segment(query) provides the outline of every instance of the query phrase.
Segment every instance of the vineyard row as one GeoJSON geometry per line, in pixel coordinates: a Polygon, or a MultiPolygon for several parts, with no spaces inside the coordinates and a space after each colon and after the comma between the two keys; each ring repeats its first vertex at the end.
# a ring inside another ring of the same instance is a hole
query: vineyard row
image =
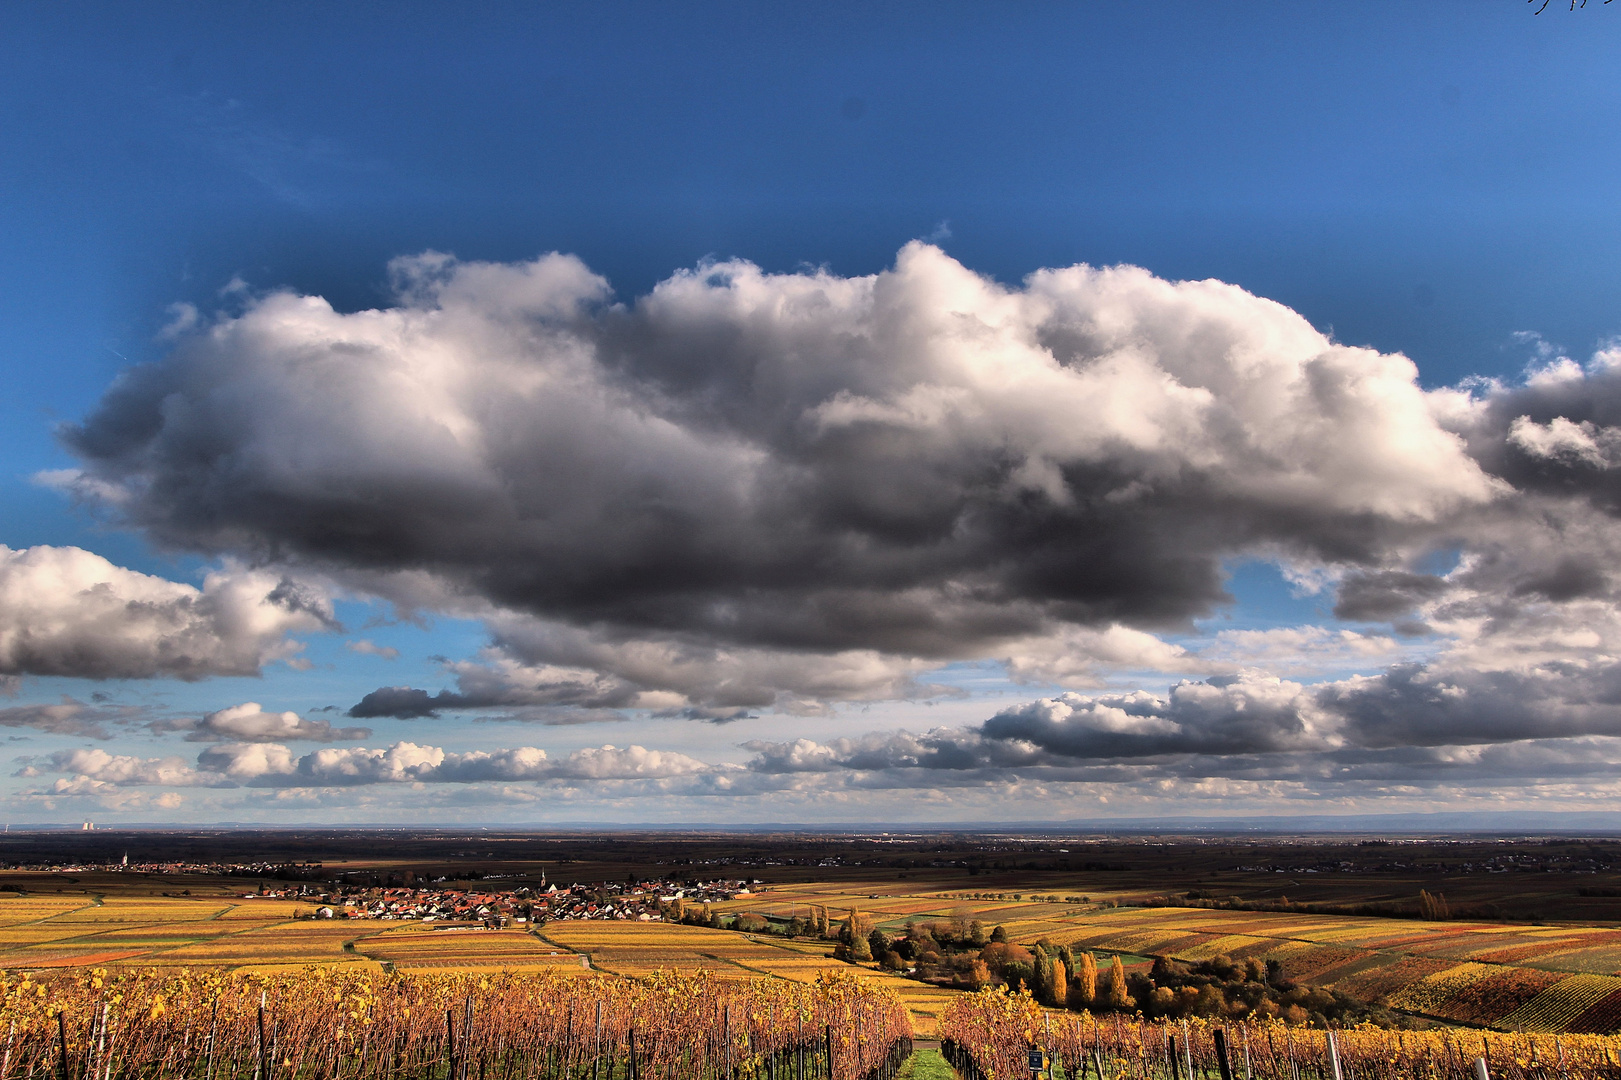
{"type": "Polygon", "coordinates": [[[1198,1019],[1159,1023],[1129,1020],[1121,1015],[1053,1014],[1042,1010],[1029,995],[989,990],[956,999],[940,1019],[943,1051],[966,1080],[1029,1080],[1033,1050],[1039,1057],[1047,1080],[1472,1080],[1479,1077],[1479,1061],[1493,1080],[1621,1080],[1621,1039],[1612,1036],[1504,1034],[1454,1030],[1398,1031],[1365,1026],[1332,1031],[1287,1025],[1277,1020],[1218,1023],[1198,1019]]]}
{"type": "Polygon", "coordinates": [[[760,980],[735,981],[660,973],[642,979],[590,978],[553,974],[385,976],[312,971],[294,976],[85,976],[77,979],[5,981],[0,1006],[0,1080],[890,1080],[912,1047],[909,1015],[894,993],[844,975],[806,984],[760,980]]]}

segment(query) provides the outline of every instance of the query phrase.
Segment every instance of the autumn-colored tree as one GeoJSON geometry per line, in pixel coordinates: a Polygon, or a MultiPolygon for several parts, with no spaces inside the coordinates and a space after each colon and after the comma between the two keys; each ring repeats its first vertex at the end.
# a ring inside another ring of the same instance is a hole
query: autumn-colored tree
{"type": "Polygon", "coordinates": [[[852,906],[842,924],[838,935],[840,940],[853,946],[858,938],[865,938],[870,935],[874,928],[871,918],[852,906]]]}
{"type": "Polygon", "coordinates": [[[873,928],[871,920],[857,909],[852,906],[840,930],[840,941],[847,946],[849,959],[860,962],[867,962],[873,959],[872,948],[868,940],[873,928]]]}
{"type": "Polygon", "coordinates": [[[1449,907],[1443,894],[1438,892],[1433,894],[1421,889],[1420,895],[1421,915],[1424,920],[1433,921],[1444,921],[1450,919],[1449,907]]]}
{"type": "Polygon", "coordinates": [[[1213,984],[1199,987],[1192,1009],[1196,1016],[1219,1017],[1225,1016],[1228,1010],[1228,1003],[1221,987],[1213,984]]]}
{"type": "Polygon", "coordinates": [[[1047,1004],[1054,1007],[1063,1008],[1068,1002],[1068,970],[1062,959],[1056,956],[1052,960],[1052,969],[1050,995],[1047,1004]]]}
{"type": "Polygon", "coordinates": [[[986,963],[993,977],[1012,984],[1021,983],[1033,976],[1035,957],[1030,951],[1015,943],[1005,942],[992,942],[981,951],[979,958],[986,963]]]}
{"type": "Polygon", "coordinates": [[[1135,1003],[1128,993],[1127,982],[1123,964],[1118,954],[1111,957],[1111,964],[1105,979],[1104,994],[1107,1005],[1113,1009],[1123,1010],[1131,1008],[1135,1003]]]}
{"type": "Polygon", "coordinates": [[[989,939],[991,943],[1000,943],[1008,941],[1005,929],[999,924],[993,930],[989,939]]]}
{"type": "Polygon", "coordinates": [[[1098,981],[1095,957],[1091,952],[1083,952],[1080,957],[1076,978],[1071,981],[1069,989],[1069,1007],[1078,1011],[1092,1008],[1097,996],[1098,981]]]}

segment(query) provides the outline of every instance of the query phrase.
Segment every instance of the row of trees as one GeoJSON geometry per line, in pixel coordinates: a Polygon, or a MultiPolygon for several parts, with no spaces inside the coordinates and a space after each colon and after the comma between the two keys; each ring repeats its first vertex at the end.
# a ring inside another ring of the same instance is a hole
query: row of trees
{"type": "Polygon", "coordinates": [[[1104,969],[1089,951],[1074,955],[1066,948],[1039,942],[1032,951],[1011,944],[991,945],[984,954],[990,974],[998,974],[1010,989],[1028,988],[1040,1004],[1098,1013],[1117,1012],[1138,1013],[1151,1020],[1198,1016],[1221,1020],[1276,1018],[1292,1024],[1338,1025],[1367,1022],[1386,1027],[1407,1026],[1410,1022],[1383,1009],[1324,988],[1297,984],[1286,977],[1278,961],[1251,959],[1240,962],[1223,955],[1192,964],[1157,956],[1148,972],[1137,971],[1128,974],[1120,956],[1110,956],[1104,969]]]}
{"type": "Polygon", "coordinates": [[[1010,940],[1000,925],[987,932],[982,922],[962,920],[929,924],[908,923],[904,933],[893,938],[875,927],[871,919],[853,908],[838,929],[836,955],[858,962],[877,960],[883,967],[935,983],[976,990],[999,985],[1014,991],[1026,989],[1044,1006],[1096,1013],[1139,1013],[1151,1019],[1203,1016],[1218,1019],[1275,1017],[1291,1023],[1346,1023],[1369,1021],[1388,1027],[1403,1023],[1399,1017],[1339,993],[1290,981],[1277,961],[1237,960],[1222,956],[1191,964],[1159,956],[1148,971],[1128,971],[1120,955],[1103,958],[1043,939],[1029,948],[1010,940]]]}
{"type": "Polygon", "coordinates": [[[999,926],[989,932],[982,921],[962,918],[928,924],[908,923],[904,934],[893,938],[876,928],[871,918],[853,907],[835,933],[826,935],[838,941],[833,954],[838,958],[856,962],[877,961],[892,970],[902,971],[925,965],[941,963],[946,956],[953,954],[975,953],[993,942],[1005,941],[1005,934],[999,926]]]}

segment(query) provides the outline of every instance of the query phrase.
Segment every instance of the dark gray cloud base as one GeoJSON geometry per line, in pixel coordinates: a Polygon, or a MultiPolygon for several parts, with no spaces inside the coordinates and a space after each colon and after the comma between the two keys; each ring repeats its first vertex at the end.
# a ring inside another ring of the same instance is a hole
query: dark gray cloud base
{"type": "Polygon", "coordinates": [[[508,609],[641,635],[678,634],[820,652],[853,648],[950,658],[1060,622],[1178,626],[1222,599],[1220,558],[1267,544],[1318,559],[1377,560],[1415,527],[1490,496],[1490,484],[1431,416],[1408,361],[1332,344],[1291,311],[1217,282],[1167,283],[1135,268],[1046,270],[1012,291],[975,276],[932,247],[911,245],[892,271],[870,278],[765,274],[740,262],[675,276],[629,309],[611,304],[605,285],[575,260],[555,255],[521,266],[462,264],[428,256],[396,264],[401,307],[340,315],[315,298],[277,294],[183,342],[165,362],[128,372],[89,419],[64,433],[99,489],[121,492],[120,514],[165,544],[372,572],[424,571],[508,609]]]}

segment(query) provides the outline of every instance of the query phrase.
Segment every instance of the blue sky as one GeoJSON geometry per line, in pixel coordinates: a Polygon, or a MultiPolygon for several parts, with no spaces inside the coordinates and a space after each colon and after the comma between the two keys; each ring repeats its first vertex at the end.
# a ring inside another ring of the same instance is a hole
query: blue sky
{"type": "Polygon", "coordinates": [[[1613,550],[1614,338],[1621,333],[1621,92],[1613,76],[1621,13],[1500,2],[1416,5],[762,5],[399,6],[14,4],[0,13],[1,542],[13,552],[0,597],[0,710],[17,758],[3,789],[12,820],[996,820],[1278,811],[1280,798],[1323,812],[1481,807],[1591,808],[1614,794],[1613,550]],[[1041,284],[1027,275],[1079,265],[1143,269],[1041,284]],[[978,345],[930,320],[986,326],[978,345]],[[344,348],[398,360],[346,368],[344,348]]]}

